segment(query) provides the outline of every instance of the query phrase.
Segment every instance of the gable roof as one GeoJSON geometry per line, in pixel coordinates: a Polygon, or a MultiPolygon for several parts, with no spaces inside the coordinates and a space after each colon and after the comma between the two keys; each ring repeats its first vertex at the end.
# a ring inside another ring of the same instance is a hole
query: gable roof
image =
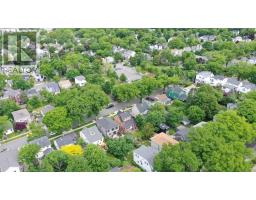
{"type": "Polygon", "coordinates": [[[76,76],[75,79],[75,80],[80,81],[84,81],[85,79],[86,78],[82,75],[78,75],[80,76],[76,76]]]}
{"type": "Polygon", "coordinates": [[[42,148],[46,147],[51,145],[51,144],[47,136],[43,136],[43,137],[38,138],[30,142],[30,144],[36,144],[40,146],[42,148]]]}
{"type": "Polygon", "coordinates": [[[62,136],[61,137],[56,139],[55,141],[59,147],[60,148],[63,146],[73,144],[75,144],[77,140],[77,136],[76,133],[69,133],[71,134],[67,134],[62,136]]]}
{"type": "Polygon", "coordinates": [[[117,125],[111,118],[107,117],[101,119],[98,119],[96,122],[96,123],[98,127],[102,127],[107,130],[110,130],[114,128],[118,127],[118,123],[117,125]]]}
{"type": "Polygon", "coordinates": [[[27,109],[23,109],[16,111],[12,112],[12,115],[14,119],[14,121],[19,121],[25,119],[30,118],[30,114],[27,109]]]}
{"type": "Polygon", "coordinates": [[[88,128],[84,128],[80,133],[84,135],[89,142],[92,143],[103,139],[102,133],[100,132],[96,126],[95,126],[88,128]]]}
{"type": "Polygon", "coordinates": [[[45,85],[48,91],[50,91],[54,93],[60,92],[60,89],[57,83],[53,82],[50,82],[45,85]]]}
{"type": "Polygon", "coordinates": [[[43,107],[41,111],[42,114],[44,115],[55,108],[55,107],[51,105],[47,105],[43,107]]]}
{"type": "Polygon", "coordinates": [[[148,161],[151,166],[153,166],[153,162],[154,158],[158,152],[159,151],[155,148],[151,147],[147,147],[143,145],[138,148],[139,149],[134,150],[134,154],[135,153],[139,155],[148,161]]]}

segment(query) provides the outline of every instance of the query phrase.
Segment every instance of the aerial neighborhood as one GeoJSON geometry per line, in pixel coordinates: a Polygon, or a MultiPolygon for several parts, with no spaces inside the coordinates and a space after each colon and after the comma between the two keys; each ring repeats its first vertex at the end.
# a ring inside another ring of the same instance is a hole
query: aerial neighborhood
{"type": "Polygon", "coordinates": [[[256,171],[256,29],[35,29],[40,35],[36,51],[38,58],[35,71],[29,73],[9,71],[15,67],[15,63],[0,67],[0,172],[187,172],[256,171]]]}

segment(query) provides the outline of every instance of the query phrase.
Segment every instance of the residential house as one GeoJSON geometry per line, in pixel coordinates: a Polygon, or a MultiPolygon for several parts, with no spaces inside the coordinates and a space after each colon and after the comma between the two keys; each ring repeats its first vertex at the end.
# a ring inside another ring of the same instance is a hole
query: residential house
{"type": "Polygon", "coordinates": [[[174,145],[179,143],[179,142],[169,135],[165,133],[160,133],[155,135],[150,139],[151,141],[151,147],[155,148],[159,151],[161,151],[161,150],[163,146],[163,145],[167,145],[169,144],[174,145]]]}
{"type": "Polygon", "coordinates": [[[9,99],[14,100],[16,103],[21,104],[21,95],[22,93],[20,89],[16,90],[9,88],[8,89],[3,91],[3,97],[1,98],[2,100],[9,99]]]}
{"type": "Polygon", "coordinates": [[[167,133],[170,128],[169,126],[164,123],[161,123],[159,126],[159,130],[160,132],[158,133],[163,133],[161,132],[167,133]]]}
{"type": "Polygon", "coordinates": [[[207,63],[208,59],[206,56],[197,56],[196,54],[196,61],[201,64],[203,64],[207,63]]]}
{"type": "Polygon", "coordinates": [[[4,136],[5,135],[8,135],[14,132],[13,124],[9,121],[5,124],[3,124],[3,127],[1,127],[3,131],[4,136]]]}
{"type": "Polygon", "coordinates": [[[171,103],[171,99],[166,96],[168,95],[164,94],[159,94],[155,96],[155,100],[156,99],[158,103],[165,105],[167,105],[171,103]]]}
{"type": "Polygon", "coordinates": [[[23,109],[16,111],[12,112],[12,114],[14,121],[15,125],[15,129],[21,130],[26,128],[27,124],[29,124],[32,120],[30,114],[27,109],[23,109]]]}
{"type": "Polygon", "coordinates": [[[238,92],[243,93],[247,93],[251,91],[256,90],[256,85],[252,83],[251,83],[248,81],[244,81],[240,82],[242,83],[237,89],[238,92]]]}
{"type": "Polygon", "coordinates": [[[45,89],[49,92],[55,94],[56,94],[60,93],[60,89],[57,83],[53,82],[50,82],[45,84],[45,89]]]}
{"type": "Polygon", "coordinates": [[[243,41],[243,38],[240,36],[236,36],[238,37],[232,38],[232,40],[234,43],[238,43],[243,41]]]}
{"type": "Polygon", "coordinates": [[[80,130],[80,136],[84,141],[87,145],[88,144],[103,145],[103,142],[104,138],[102,134],[97,127],[98,126],[93,126],[89,128],[85,127],[81,132],[80,130]]]}
{"type": "Polygon", "coordinates": [[[184,101],[186,100],[188,96],[185,90],[181,87],[177,85],[171,85],[167,87],[166,92],[167,97],[173,100],[179,99],[178,100],[184,101]]]}
{"type": "Polygon", "coordinates": [[[200,42],[208,42],[206,41],[212,42],[216,40],[216,36],[212,35],[205,35],[198,38],[202,41],[200,42]]]}
{"type": "Polygon", "coordinates": [[[79,85],[81,87],[85,85],[86,83],[85,77],[81,75],[80,76],[76,76],[75,79],[75,84],[79,85]]]}
{"type": "Polygon", "coordinates": [[[125,75],[127,79],[126,82],[130,83],[134,81],[139,80],[142,78],[142,75],[136,71],[137,70],[133,67],[129,67],[125,66],[121,63],[118,63],[114,69],[114,70],[119,78],[123,73],[125,75]]]}
{"type": "Polygon", "coordinates": [[[51,105],[48,105],[44,106],[41,110],[41,115],[44,117],[47,113],[55,108],[55,107],[51,105]]]}
{"type": "Polygon", "coordinates": [[[68,80],[60,80],[58,83],[60,88],[63,89],[68,89],[72,87],[72,83],[68,80]]]}
{"type": "Polygon", "coordinates": [[[177,126],[177,130],[175,134],[174,133],[174,138],[179,141],[187,141],[188,139],[189,128],[186,127],[182,125],[178,127],[177,126]]]}
{"type": "Polygon", "coordinates": [[[146,115],[148,112],[149,108],[148,104],[144,103],[136,103],[138,104],[133,104],[131,112],[131,114],[134,118],[135,117],[139,115],[146,115]]]}
{"type": "Polygon", "coordinates": [[[158,51],[162,50],[166,47],[164,45],[160,44],[156,44],[154,45],[150,45],[149,48],[151,51],[157,50],[158,51]]]}
{"type": "Polygon", "coordinates": [[[227,107],[228,111],[229,110],[237,109],[238,106],[237,103],[228,103],[226,107],[227,107]]]}
{"type": "Polygon", "coordinates": [[[193,126],[193,128],[199,128],[208,123],[206,122],[202,121],[193,126]]]}
{"type": "Polygon", "coordinates": [[[111,64],[114,63],[115,59],[114,61],[114,58],[109,56],[109,57],[104,58],[102,59],[103,63],[107,64],[111,64]]]}
{"type": "Polygon", "coordinates": [[[27,97],[30,98],[35,97],[33,96],[39,97],[40,96],[40,92],[35,88],[30,88],[32,89],[28,89],[26,92],[27,97]]]}
{"type": "Polygon", "coordinates": [[[239,82],[237,78],[233,77],[229,78],[228,77],[226,81],[222,86],[222,88],[225,93],[235,92],[239,89],[238,88],[242,86],[242,83],[240,81],[239,82]]]}
{"type": "Polygon", "coordinates": [[[121,47],[115,46],[113,46],[113,52],[116,53],[121,53],[122,55],[125,59],[125,60],[129,60],[130,58],[135,56],[136,52],[134,51],[125,49],[121,47]]]}
{"type": "Polygon", "coordinates": [[[47,155],[51,152],[53,151],[51,145],[51,144],[47,136],[43,136],[43,137],[38,138],[28,143],[33,144],[35,144],[39,146],[40,146],[40,150],[37,155],[37,159],[42,160],[43,157],[47,155]]]}
{"type": "Polygon", "coordinates": [[[207,71],[203,71],[199,72],[196,76],[195,81],[196,84],[200,84],[202,83],[207,84],[211,84],[212,81],[211,81],[214,76],[215,75],[211,72],[207,71]]]}
{"type": "Polygon", "coordinates": [[[64,146],[71,145],[76,143],[78,138],[77,137],[76,133],[70,133],[68,134],[62,135],[62,136],[58,138],[54,141],[54,146],[55,144],[56,149],[59,149],[64,146]]]}
{"type": "Polygon", "coordinates": [[[109,117],[105,117],[105,118],[98,119],[96,122],[96,124],[99,129],[105,137],[107,137],[114,138],[119,136],[119,125],[110,118],[109,117]]]}
{"type": "Polygon", "coordinates": [[[114,120],[119,126],[119,132],[122,133],[130,132],[136,129],[136,123],[129,111],[123,111],[125,112],[120,112],[115,116],[114,120]]]}
{"type": "Polygon", "coordinates": [[[222,86],[227,82],[227,78],[221,75],[215,75],[211,80],[211,81],[210,85],[213,86],[222,86]]]}
{"type": "Polygon", "coordinates": [[[133,151],[133,161],[144,170],[147,172],[152,172],[154,170],[153,165],[154,159],[158,152],[159,152],[156,148],[152,147],[147,147],[143,145],[137,149],[133,151]]]}

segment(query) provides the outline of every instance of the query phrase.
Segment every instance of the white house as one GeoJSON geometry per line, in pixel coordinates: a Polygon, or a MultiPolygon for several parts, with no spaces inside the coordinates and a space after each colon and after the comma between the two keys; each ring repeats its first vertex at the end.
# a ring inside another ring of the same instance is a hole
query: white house
{"type": "Polygon", "coordinates": [[[210,84],[212,83],[212,79],[214,76],[215,75],[211,72],[207,71],[201,71],[203,72],[199,72],[196,76],[195,83],[201,83],[210,84]]]}
{"type": "Polygon", "coordinates": [[[237,92],[243,93],[247,93],[251,91],[256,90],[256,85],[252,83],[251,83],[248,81],[242,81],[242,84],[237,88],[237,92]]]}
{"type": "Polygon", "coordinates": [[[52,149],[51,144],[47,136],[42,136],[44,137],[38,138],[30,142],[30,144],[35,144],[39,146],[40,146],[40,150],[37,155],[37,159],[41,160],[43,157],[47,155],[51,152],[52,152],[52,149]]]}
{"type": "Polygon", "coordinates": [[[84,140],[84,142],[88,144],[103,145],[103,141],[104,139],[102,134],[96,126],[94,126],[89,128],[85,127],[80,133],[80,137],[84,140]]]}
{"type": "Polygon", "coordinates": [[[79,85],[81,87],[85,85],[86,83],[85,77],[81,75],[76,77],[75,78],[75,84],[79,85]]]}
{"type": "Polygon", "coordinates": [[[158,152],[158,150],[156,148],[152,147],[147,147],[143,145],[137,149],[133,151],[133,158],[134,162],[144,170],[147,172],[152,172],[154,170],[153,165],[154,158],[158,152]]]}

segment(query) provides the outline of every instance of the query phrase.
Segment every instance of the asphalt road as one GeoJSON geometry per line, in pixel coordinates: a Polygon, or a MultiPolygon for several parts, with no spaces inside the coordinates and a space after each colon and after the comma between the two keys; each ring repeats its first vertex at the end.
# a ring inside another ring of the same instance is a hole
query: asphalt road
{"type": "Polygon", "coordinates": [[[4,148],[8,148],[5,151],[1,152],[0,153],[0,171],[5,171],[10,167],[18,167],[18,152],[21,147],[27,143],[27,139],[26,137],[22,137],[22,138],[17,139],[7,143],[0,146],[0,149],[4,148]]]}

